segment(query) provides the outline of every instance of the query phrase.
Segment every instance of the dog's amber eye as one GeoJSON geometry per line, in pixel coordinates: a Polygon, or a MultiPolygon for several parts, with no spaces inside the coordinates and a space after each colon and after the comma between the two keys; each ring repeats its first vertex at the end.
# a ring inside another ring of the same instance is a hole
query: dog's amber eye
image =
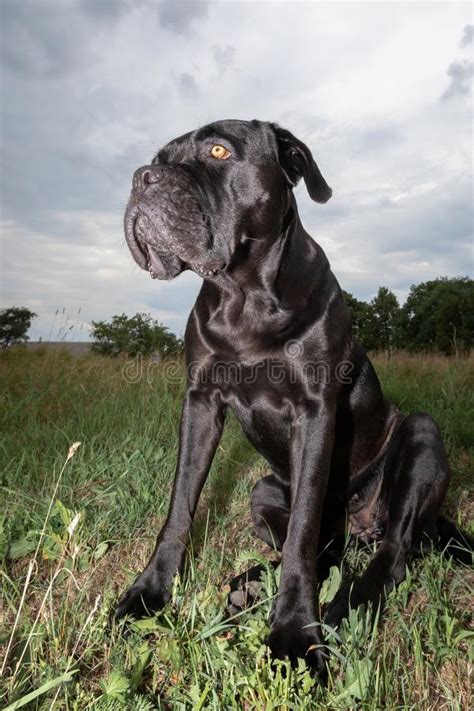
{"type": "Polygon", "coordinates": [[[229,151],[222,145],[218,144],[214,144],[211,149],[210,153],[212,157],[220,160],[224,160],[228,159],[231,155],[230,151],[229,151]]]}

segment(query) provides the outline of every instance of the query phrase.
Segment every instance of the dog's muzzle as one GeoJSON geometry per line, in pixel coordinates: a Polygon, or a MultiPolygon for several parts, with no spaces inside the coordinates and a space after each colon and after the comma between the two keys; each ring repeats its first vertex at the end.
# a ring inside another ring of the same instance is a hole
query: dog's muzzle
{"type": "Polygon", "coordinates": [[[134,174],[132,191],[126,211],[124,224],[127,243],[135,260],[141,268],[148,270],[152,278],[165,279],[173,278],[186,268],[190,268],[203,276],[211,276],[223,268],[223,260],[211,253],[212,238],[208,219],[203,211],[191,176],[182,167],[155,164],[141,167],[134,174]]]}

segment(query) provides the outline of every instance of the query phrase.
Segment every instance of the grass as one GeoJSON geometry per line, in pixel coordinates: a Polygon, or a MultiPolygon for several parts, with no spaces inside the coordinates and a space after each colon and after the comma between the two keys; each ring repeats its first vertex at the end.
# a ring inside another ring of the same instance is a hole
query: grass
{"type": "MultiPolygon", "coordinates": [[[[253,612],[243,614],[234,626],[222,617],[227,593],[225,582],[233,574],[269,557],[266,547],[252,536],[249,511],[249,490],[266,467],[243,437],[235,420],[230,418],[197,513],[186,576],[176,582],[172,603],[159,615],[135,624],[126,638],[109,620],[115,600],[145,563],[166,513],[176,457],[179,414],[183,384],[181,367],[105,359],[91,355],[73,357],[61,351],[15,351],[0,356],[2,404],[0,551],[1,560],[0,663],[2,667],[2,707],[33,709],[260,709],[468,709],[470,702],[469,676],[472,671],[472,571],[433,554],[414,562],[403,584],[391,594],[383,618],[373,627],[363,610],[354,611],[338,634],[326,629],[326,637],[333,648],[328,686],[320,687],[303,667],[289,671],[284,663],[272,672],[263,641],[277,573],[270,567],[265,576],[265,597],[253,612]]],[[[473,358],[398,355],[373,359],[388,396],[407,413],[423,409],[435,415],[445,438],[453,468],[453,480],[445,506],[446,513],[467,527],[472,520],[473,358]]],[[[345,566],[355,574],[368,562],[368,551],[352,550],[346,556],[345,566]]],[[[341,574],[334,567],[321,592],[322,601],[331,599],[341,574]]]]}

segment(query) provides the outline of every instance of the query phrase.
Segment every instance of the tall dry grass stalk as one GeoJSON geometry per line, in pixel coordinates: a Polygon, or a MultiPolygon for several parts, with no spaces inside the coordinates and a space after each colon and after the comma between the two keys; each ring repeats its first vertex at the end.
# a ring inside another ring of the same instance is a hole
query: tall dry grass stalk
{"type": "MultiPolygon", "coordinates": [[[[33,574],[34,569],[37,568],[37,560],[42,542],[43,542],[47,526],[62,477],[68,463],[74,456],[82,442],[74,442],[70,447],[65,461],[58,476],[49,504],[47,512],[33,557],[29,562],[27,574],[17,612],[7,646],[0,673],[3,676],[8,659],[15,634],[33,574]]],[[[28,648],[48,595],[56,578],[60,571],[64,556],[62,556],[46,592],[16,665],[13,676],[13,682],[17,674],[25,654],[28,648]]]]}

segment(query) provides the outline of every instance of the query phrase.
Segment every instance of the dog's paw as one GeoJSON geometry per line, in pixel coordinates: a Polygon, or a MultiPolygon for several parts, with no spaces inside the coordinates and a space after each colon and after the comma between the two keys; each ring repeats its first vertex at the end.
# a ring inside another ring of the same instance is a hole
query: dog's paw
{"type": "Polygon", "coordinates": [[[323,682],[327,676],[327,651],[321,638],[317,626],[303,626],[297,622],[291,622],[281,626],[275,625],[267,638],[266,643],[270,650],[273,659],[281,660],[288,658],[292,666],[296,666],[299,658],[303,659],[314,674],[323,682]]]}
{"type": "Polygon", "coordinates": [[[149,574],[146,571],[141,574],[133,585],[123,594],[118,603],[115,612],[115,619],[119,620],[126,616],[130,616],[139,619],[143,617],[149,616],[163,608],[169,600],[171,596],[159,583],[155,575],[149,574]]]}
{"type": "Polygon", "coordinates": [[[261,599],[262,583],[254,580],[252,581],[244,582],[237,588],[229,592],[226,608],[225,607],[228,618],[234,616],[253,606],[261,599]]]}
{"type": "MultiPolygon", "coordinates": [[[[324,614],[324,622],[329,626],[335,628],[339,626],[343,619],[349,615],[351,592],[351,584],[345,584],[337,593],[333,600],[328,605],[324,614]]],[[[353,606],[357,606],[354,600],[353,606]]]]}
{"type": "Polygon", "coordinates": [[[377,578],[370,581],[364,576],[352,582],[347,583],[342,586],[335,597],[327,607],[324,616],[324,622],[328,625],[335,628],[341,624],[342,620],[348,617],[350,609],[355,609],[362,605],[366,607],[370,606],[372,617],[374,620],[378,609],[382,610],[387,593],[393,588],[393,578],[377,578]]]}

